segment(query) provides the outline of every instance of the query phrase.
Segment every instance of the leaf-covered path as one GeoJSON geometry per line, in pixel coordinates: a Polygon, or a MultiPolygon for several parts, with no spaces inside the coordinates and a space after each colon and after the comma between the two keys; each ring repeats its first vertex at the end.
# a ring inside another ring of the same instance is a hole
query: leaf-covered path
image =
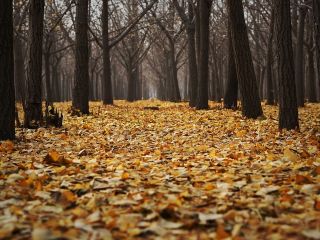
{"type": "Polygon", "coordinates": [[[212,110],[206,111],[196,111],[189,108],[183,103],[177,104],[146,101],[130,104],[119,100],[115,106],[104,107],[99,103],[91,104],[92,116],[72,117],[66,113],[70,104],[58,105],[65,113],[63,129],[17,130],[18,142],[3,142],[0,146],[0,239],[64,239],[320,239],[320,105],[310,105],[300,110],[301,132],[278,132],[276,107],[264,106],[266,119],[250,120],[242,118],[240,113],[221,109],[221,105],[211,103],[212,110]],[[143,109],[147,106],[158,106],[159,110],[143,109]]]}

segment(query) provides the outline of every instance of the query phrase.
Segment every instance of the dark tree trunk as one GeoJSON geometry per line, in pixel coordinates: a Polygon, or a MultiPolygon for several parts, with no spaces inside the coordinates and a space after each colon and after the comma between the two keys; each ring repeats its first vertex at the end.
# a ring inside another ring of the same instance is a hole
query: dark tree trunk
{"type": "Polygon", "coordinates": [[[314,42],[313,19],[313,16],[311,11],[309,12],[308,21],[308,26],[307,31],[308,29],[307,40],[308,44],[307,49],[307,86],[308,100],[313,103],[317,102],[317,98],[316,89],[317,89],[316,82],[315,74],[314,59],[314,48],[313,50],[314,42]]]}
{"type": "MultiPolygon", "coordinates": [[[[51,105],[53,103],[52,99],[51,82],[51,77],[50,60],[50,48],[51,47],[47,46],[44,54],[44,58],[45,72],[45,77],[46,95],[46,100],[47,104],[51,105]]],[[[51,41],[49,40],[48,40],[46,41],[51,41]]],[[[51,44],[49,43],[48,43],[46,44],[51,44]]]]}
{"type": "Polygon", "coordinates": [[[189,79],[189,95],[190,99],[189,106],[191,107],[195,107],[197,102],[198,82],[197,60],[196,56],[196,52],[195,31],[195,24],[192,22],[194,17],[192,4],[191,0],[189,0],[188,3],[188,17],[190,22],[189,23],[187,28],[188,50],[188,57],[189,79]]]}
{"type": "Polygon", "coordinates": [[[319,0],[313,0],[313,11],[314,19],[315,37],[315,42],[317,66],[317,73],[319,88],[320,90],[320,4],[319,0]]]}
{"type": "Polygon", "coordinates": [[[198,109],[209,109],[208,102],[208,89],[209,67],[209,24],[211,8],[212,4],[212,0],[200,0],[200,47],[199,62],[198,60],[199,65],[198,80],[199,78],[198,87],[198,99],[196,107],[198,109]]]}
{"type": "Polygon", "coordinates": [[[88,0],[79,0],[76,9],[76,30],[75,63],[75,78],[73,92],[73,98],[72,105],[74,110],[79,111],[83,114],[89,114],[89,56],[88,33],[88,0]]]}
{"type": "Polygon", "coordinates": [[[103,104],[110,105],[114,104],[113,103],[113,94],[112,87],[111,68],[110,55],[109,36],[109,25],[108,27],[109,19],[109,8],[108,6],[109,0],[103,0],[102,17],[102,26],[103,48],[103,69],[102,86],[103,92],[102,90],[103,104]]]}
{"type": "Polygon", "coordinates": [[[78,0],[76,11],[76,25],[75,29],[76,33],[75,59],[75,75],[73,91],[72,95],[72,103],[73,109],[82,113],[83,114],[89,114],[89,55],[88,32],[88,10],[89,4],[88,0],[78,0]]]}
{"type": "Polygon", "coordinates": [[[13,37],[12,0],[1,0],[0,3],[0,140],[15,139],[15,101],[14,78],[14,67],[13,44],[13,37]]]}
{"type": "Polygon", "coordinates": [[[245,117],[252,118],[257,118],[263,114],[261,104],[259,97],[257,84],[249,43],[246,24],[245,22],[242,1],[238,0],[228,0],[227,4],[231,27],[231,31],[232,41],[235,59],[236,70],[240,88],[242,107],[242,112],[245,117]]]}
{"type": "Polygon", "coordinates": [[[38,127],[42,121],[42,53],[43,31],[44,7],[44,0],[31,0],[30,3],[29,35],[29,59],[27,73],[27,97],[26,102],[25,123],[25,127],[30,128],[38,127]]]}
{"type": "Polygon", "coordinates": [[[295,79],[296,87],[297,103],[299,107],[303,107],[304,105],[304,54],[303,52],[304,48],[303,44],[304,40],[305,24],[305,19],[307,11],[307,10],[306,6],[301,6],[299,9],[299,22],[297,40],[296,48],[295,63],[295,79]]]}
{"type": "MultiPolygon", "coordinates": [[[[130,63],[130,67],[129,65],[127,70],[128,88],[128,96],[127,98],[129,102],[132,102],[137,100],[136,92],[137,88],[137,84],[136,71],[137,71],[135,67],[133,67],[130,63]]],[[[131,62],[132,64],[132,61],[131,62]]]]}
{"type": "Polygon", "coordinates": [[[17,96],[17,100],[21,101],[23,106],[24,112],[25,110],[25,103],[26,95],[25,97],[26,91],[26,81],[25,74],[24,61],[23,48],[23,44],[19,36],[15,36],[14,39],[14,71],[15,85],[17,96]]]}
{"type": "Polygon", "coordinates": [[[278,60],[278,67],[279,95],[279,129],[299,129],[297,102],[295,84],[295,78],[294,67],[291,30],[290,13],[290,0],[273,0],[275,15],[275,33],[276,53],[278,60]]]}
{"type": "Polygon", "coordinates": [[[267,105],[274,105],[275,103],[275,92],[273,82],[272,74],[273,58],[273,52],[274,24],[274,10],[272,6],[272,8],[271,19],[270,24],[268,41],[267,52],[266,74],[267,82],[267,105]]]}
{"type": "Polygon", "coordinates": [[[227,84],[224,99],[224,107],[228,109],[236,109],[237,107],[238,93],[238,82],[236,69],[235,62],[233,47],[231,33],[230,25],[230,21],[228,21],[228,65],[227,80],[227,84]]]}

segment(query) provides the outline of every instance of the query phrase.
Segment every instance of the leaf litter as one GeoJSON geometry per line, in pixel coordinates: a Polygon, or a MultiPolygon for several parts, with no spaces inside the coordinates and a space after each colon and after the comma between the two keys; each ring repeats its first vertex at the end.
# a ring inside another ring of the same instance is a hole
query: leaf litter
{"type": "Polygon", "coordinates": [[[265,119],[255,120],[244,119],[239,112],[221,110],[219,104],[212,102],[210,111],[196,111],[187,107],[186,103],[177,104],[152,100],[133,103],[117,101],[115,106],[103,106],[99,103],[91,103],[92,115],[72,118],[67,113],[71,103],[58,104],[66,116],[63,128],[55,129],[17,130],[17,142],[5,141],[0,144],[0,239],[200,239],[320,239],[320,104],[309,104],[300,110],[301,132],[287,131],[279,132],[277,126],[277,107],[264,106],[265,119]],[[158,111],[152,110],[155,105],[158,111]]]}

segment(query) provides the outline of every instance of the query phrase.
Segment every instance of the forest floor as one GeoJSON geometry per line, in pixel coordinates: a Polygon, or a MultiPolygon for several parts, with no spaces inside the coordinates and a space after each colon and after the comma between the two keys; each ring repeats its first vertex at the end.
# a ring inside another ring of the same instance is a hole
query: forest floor
{"type": "Polygon", "coordinates": [[[221,104],[211,103],[211,111],[196,111],[188,108],[186,103],[173,104],[150,100],[131,103],[116,100],[116,106],[103,106],[99,103],[91,103],[91,116],[72,117],[67,113],[71,103],[57,104],[64,114],[64,126],[60,130],[55,128],[32,130],[18,129],[16,142],[5,141],[0,146],[0,239],[32,239],[36,240],[51,239],[320,239],[320,104],[309,104],[300,111],[301,132],[279,132],[277,125],[277,107],[263,106],[266,119],[254,120],[243,119],[240,112],[221,109],[221,104]],[[143,108],[158,106],[159,110],[143,108]]]}

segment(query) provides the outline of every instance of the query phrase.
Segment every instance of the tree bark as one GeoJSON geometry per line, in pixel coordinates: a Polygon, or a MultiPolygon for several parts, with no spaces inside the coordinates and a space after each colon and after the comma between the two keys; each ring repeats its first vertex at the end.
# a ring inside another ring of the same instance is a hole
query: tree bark
{"type": "Polygon", "coordinates": [[[236,69],[234,57],[233,47],[231,33],[230,25],[230,21],[228,21],[228,65],[227,80],[227,84],[224,99],[224,107],[227,109],[236,109],[237,107],[238,93],[238,82],[236,69]]]}
{"type": "Polygon", "coordinates": [[[23,45],[23,44],[19,36],[15,36],[14,39],[14,72],[15,86],[17,95],[16,99],[22,102],[23,108],[25,112],[26,88],[26,80],[24,64],[23,45]]]}
{"type": "Polygon", "coordinates": [[[239,83],[241,96],[242,108],[242,112],[245,117],[252,118],[257,118],[263,114],[261,104],[259,97],[257,83],[253,65],[246,25],[244,17],[243,5],[241,0],[228,0],[227,3],[228,12],[230,20],[231,28],[231,34],[236,66],[237,76],[239,83]]]}
{"type": "Polygon", "coordinates": [[[297,101],[296,94],[294,64],[293,57],[291,24],[290,20],[290,0],[274,0],[275,22],[275,32],[276,54],[278,61],[279,100],[279,129],[299,129],[298,114],[297,101]]]}
{"type": "Polygon", "coordinates": [[[29,59],[28,63],[27,76],[27,97],[26,102],[25,123],[25,127],[30,128],[39,127],[42,122],[42,54],[43,32],[44,6],[44,0],[31,0],[30,3],[29,35],[29,59]]]}
{"type": "Polygon", "coordinates": [[[15,101],[14,78],[14,67],[13,44],[13,27],[12,10],[13,12],[12,4],[12,0],[1,0],[0,3],[0,140],[6,140],[15,138],[15,101]]]}
{"type": "Polygon", "coordinates": [[[318,89],[320,89],[320,4],[319,0],[313,0],[313,14],[314,16],[315,40],[316,58],[317,62],[317,69],[318,85],[319,83],[318,89]]]}
{"type": "Polygon", "coordinates": [[[301,6],[299,9],[299,19],[298,32],[296,48],[295,63],[295,77],[296,89],[297,101],[298,107],[303,107],[304,105],[304,74],[304,48],[303,44],[304,40],[305,24],[305,19],[307,11],[307,10],[306,6],[301,6]]]}
{"type": "Polygon", "coordinates": [[[308,18],[307,31],[308,31],[307,36],[307,40],[308,44],[307,49],[307,85],[308,101],[312,103],[313,103],[317,102],[317,98],[316,89],[317,89],[316,82],[315,74],[314,59],[314,48],[313,50],[314,45],[314,41],[313,20],[313,15],[311,11],[310,10],[308,18]]]}
{"type": "Polygon", "coordinates": [[[198,82],[198,76],[197,63],[196,52],[195,31],[195,25],[192,21],[194,17],[192,3],[190,0],[188,2],[188,15],[190,23],[187,28],[188,50],[188,57],[189,79],[189,93],[190,99],[189,106],[191,107],[195,107],[197,102],[198,82]]]}
{"type": "Polygon", "coordinates": [[[88,0],[79,0],[76,9],[76,35],[75,58],[75,78],[73,92],[73,97],[72,106],[75,111],[79,111],[83,114],[89,114],[89,56],[88,33],[88,0]]]}
{"type": "Polygon", "coordinates": [[[198,76],[199,81],[198,86],[198,99],[196,107],[198,109],[209,109],[208,102],[208,89],[209,67],[209,22],[212,3],[212,0],[200,0],[200,38],[200,45],[199,62],[198,60],[199,66],[199,78],[198,76]]]}
{"type": "Polygon", "coordinates": [[[109,37],[109,8],[108,6],[109,0],[103,0],[102,17],[102,26],[103,48],[103,71],[102,86],[103,92],[102,90],[103,104],[109,105],[113,105],[113,93],[112,88],[111,69],[110,54],[109,37]]]}
{"type": "Polygon", "coordinates": [[[274,87],[272,74],[273,58],[273,49],[274,29],[274,10],[272,6],[272,8],[271,19],[270,24],[268,41],[267,52],[266,74],[267,82],[267,105],[274,105],[275,103],[275,91],[274,87]]]}

